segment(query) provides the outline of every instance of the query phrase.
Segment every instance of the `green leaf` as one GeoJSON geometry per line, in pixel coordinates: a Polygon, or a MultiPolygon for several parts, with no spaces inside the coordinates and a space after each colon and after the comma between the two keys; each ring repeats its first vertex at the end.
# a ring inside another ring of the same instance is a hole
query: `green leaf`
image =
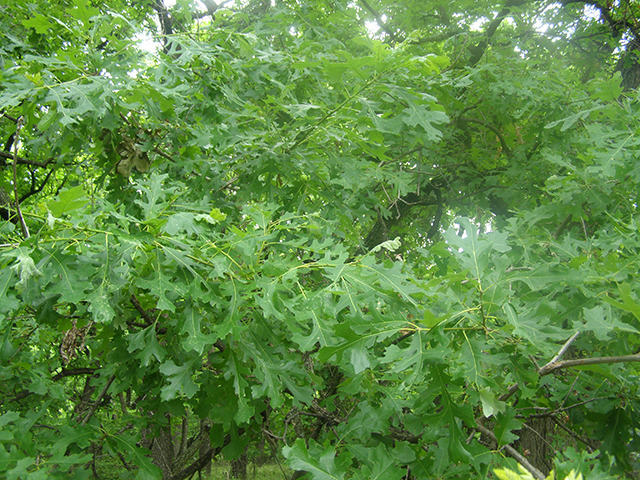
{"type": "Polygon", "coordinates": [[[156,329],[156,325],[152,325],[137,333],[128,335],[127,339],[129,344],[127,351],[132,352],[139,351],[136,356],[136,358],[140,359],[142,366],[148,366],[152,356],[155,357],[158,362],[162,362],[166,354],[166,350],[160,346],[157,340],[156,329]]]}
{"type": "Polygon", "coordinates": [[[335,337],[332,326],[336,323],[335,318],[324,314],[325,301],[324,292],[311,296],[300,304],[299,309],[291,327],[293,332],[292,340],[297,343],[302,351],[311,351],[317,343],[322,347],[330,345],[333,343],[335,337]],[[305,329],[305,325],[311,326],[305,329]]]}
{"type": "Polygon", "coordinates": [[[129,435],[125,432],[118,435],[109,435],[106,440],[115,447],[114,451],[118,451],[125,452],[129,461],[132,461],[138,468],[135,479],[138,480],[154,480],[162,477],[162,472],[159,467],[153,464],[149,450],[142,448],[137,445],[139,438],[129,435]]]}
{"type": "Polygon", "coordinates": [[[77,186],[61,191],[58,196],[58,200],[49,203],[48,208],[54,217],[60,218],[64,214],[80,208],[89,203],[85,197],[85,193],[82,186],[77,186]]]}
{"type": "Polygon", "coordinates": [[[404,110],[405,114],[402,118],[402,122],[411,127],[421,126],[426,134],[426,139],[429,141],[438,141],[442,136],[442,132],[434,128],[433,124],[441,124],[449,122],[448,116],[443,112],[430,110],[424,105],[420,105],[410,101],[409,107],[404,110]]]}
{"type": "Polygon", "coordinates": [[[162,210],[166,205],[164,198],[174,190],[171,188],[166,188],[163,183],[168,179],[168,174],[159,174],[154,172],[148,179],[142,179],[138,181],[137,188],[143,193],[146,198],[137,198],[134,202],[140,205],[144,213],[144,220],[152,220],[157,218],[162,210]]]}
{"type": "Polygon", "coordinates": [[[299,470],[309,472],[314,480],[340,480],[344,478],[346,471],[341,465],[337,465],[335,459],[335,451],[333,447],[329,446],[324,448],[311,439],[308,450],[303,439],[298,438],[292,447],[284,447],[283,452],[289,467],[295,470],[299,470]]]}
{"type": "Polygon", "coordinates": [[[336,356],[338,362],[341,363],[344,352],[348,352],[351,365],[352,365],[356,374],[360,373],[371,366],[368,353],[371,341],[370,336],[362,336],[355,334],[349,325],[345,324],[338,324],[335,328],[335,333],[339,336],[346,339],[347,341],[338,346],[325,346],[320,349],[318,357],[322,362],[326,362],[333,357],[336,356]]]}
{"type": "Polygon", "coordinates": [[[37,278],[42,276],[42,273],[36,268],[34,260],[29,255],[26,249],[20,248],[11,255],[16,257],[16,263],[10,267],[18,276],[19,280],[15,285],[17,289],[22,289],[31,278],[37,278]]]}
{"type": "Polygon", "coordinates": [[[520,430],[522,427],[522,421],[515,419],[516,413],[515,409],[510,406],[506,408],[506,412],[494,415],[495,424],[494,431],[499,446],[509,444],[518,439],[518,436],[512,432],[520,430]]]}
{"type": "Polygon", "coordinates": [[[165,401],[176,398],[180,391],[188,398],[192,398],[199,389],[198,385],[193,381],[194,367],[199,362],[199,358],[195,357],[190,361],[181,366],[177,366],[172,360],[170,360],[162,364],[159,369],[162,374],[169,378],[170,384],[162,387],[161,392],[161,398],[165,401]]]}
{"type": "MultiPolygon", "coordinates": [[[[15,282],[14,273],[12,269],[4,268],[0,270],[0,320],[4,319],[6,314],[18,308],[20,303],[11,289],[15,282]]],[[[37,270],[35,264],[26,266],[28,272],[25,272],[25,276],[30,276],[37,275],[37,270]]],[[[21,268],[23,267],[17,267],[20,276],[21,268]]]]}
{"type": "Polygon", "coordinates": [[[400,237],[396,237],[395,239],[386,241],[374,247],[370,252],[373,253],[379,252],[381,248],[383,248],[391,252],[393,252],[397,250],[401,245],[401,241],[400,237]]]}
{"type": "Polygon", "coordinates": [[[195,235],[199,234],[202,230],[200,226],[195,223],[196,215],[189,212],[177,212],[177,213],[170,215],[167,221],[161,229],[165,233],[171,236],[175,236],[180,233],[184,232],[188,235],[194,234],[195,235]]]}
{"type": "Polygon", "coordinates": [[[510,304],[506,304],[502,306],[509,324],[514,327],[514,334],[528,341],[541,350],[553,350],[553,346],[547,343],[547,339],[559,340],[566,339],[566,332],[559,327],[553,324],[545,313],[537,314],[531,311],[529,308],[523,307],[518,311],[510,304]]]}
{"type": "Polygon", "coordinates": [[[73,0],[74,8],[68,8],[66,12],[75,18],[80,20],[86,27],[90,26],[90,22],[93,17],[99,15],[100,11],[96,8],[87,8],[87,4],[82,0],[73,0]]]}
{"type": "Polygon", "coordinates": [[[618,284],[618,289],[621,297],[623,301],[623,303],[618,302],[612,299],[608,296],[604,296],[603,300],[611,305],[616,307],[624,311],[632,313],[637,320],[640,320],[640,304],[633,298],[630,286],[627,284],[618,284]]]}
{"type": "Polygon", "coordinates": [[[592,112],[600,110],[604,107],[598,106],[596,107],[580,111],[563,119],[552,122],[544,126],[547,130],[555,127],[561,123],[563,124],[561,128],[562,132],[572,127],[577,121],[587,119],[592,112]]]}
{"type": "Polygon", "coordinates": [[[94,427],[88,426],[77,426],[73,427],[65,425],[60,427],[60,434],[57,441],[52,448],[52,452],[56,455],[63,457],[65,453],[69,448],[69,446],[74,444],[81,448],[85,448],[89,446],[93,437],[94,431],[94,427]]]}
{"type": "Polygon", "coordinates": [[[196,307],[191,300],[188,300],[183,313],[184,322],[181,329],[181,333],[186,333],[187,337],[184,342],[184,347],[187,351],[191,349],[195,350],[198,354],[202,354],[206,346],[211,345],[218,339],[218,336],[214,334],[203,334],[201,324],[203,318],[206,318],[205,313],[196,307]]]}
{"type": "Polygon", "coordinates": [[[81,301],[84,297],[84,292],[89,291],[93,289],[93,283],[89,280],[95,273],[95,268],[92,264],[78,262],[78,257],[65,252],[64,247],[50,252],[48,256],[43,259],[43,268],[47,268],[47,272],[51,282],[47,289],[48,293],[52,295],[60,295],[60,301],[65,301],[73,303],[81,301]],[[82,264],[82,272],[79,266],[82,264]]]}
{"type": "Polygon", "coordinates": [[[494,472],[496,476],[499,480],[534,480],[534,478],[529,471],[523,469],[521,475],[511,470],[507,469],[495,469],[494,472]]]}
{"type": "Polygon", "coordinates": [[[609,334],[616,330],[633,333],[640,333],[637,329],[628,324],[622,322],[615,318],[616,317],[610,307],[606,308],[599,306],[588,309],[584,309],[584,314],[585,322],[584,326],[586,330],[593,331],[597,338],[602,341],[607,341],[609,338],[609,334]]]}
{"type": "MultiPolygon", "coordinates": [[[[188,286],[180,282],[176,282],[173,276],[168,274],[157,262],[158,267],[150,275],[137,281],[137,286],[147,290],[158,299],[157,304],[157,308],[174,312],[176,308],[175,303],[175,297],[187,294],[188,290],[188,286]]],[[[164,260],[164,254],[158,250],[156,254],[159,258],[156,260],[159,262],[164,260]]]]}
{"type": "Polygon", "coordinates": [[[92,313],[94,321],[98,323],[109,323],[116,317],[116,313],[110,301],[110,294],[112,290],[102,283],[96,290],[87,296],[87,300],[90,304],[88,310],[92,313]]]}
{"type": "Polygon", "coordinates": [[[34,28],[37,34],[45,34],[53,25],[46,16],[39,13],[37,13],[29,18],[22,21],[22,25],[28,28],[34,28]]]}
{"type": "Polygon", "coordinates": [[[490,418],[492,416],[497,413],[505,413],[505,402],[497,400],[493,392],[488,388],[486,387],[479,390],[479,394],[481,402],[483,414],[486,418],[490,418]]]}
{"type": "Polygon", "coordinates": [[[380,443],[374,448],[359,448],[354,446],[349,449],[360,462],[360,467],[354,478],[366,479],[395,480],[400,480],[406,477],[406,470],[400,468],[395,465],[398,460],[392,453],[397,453],[390,450],[382,443],[380,443]]]}

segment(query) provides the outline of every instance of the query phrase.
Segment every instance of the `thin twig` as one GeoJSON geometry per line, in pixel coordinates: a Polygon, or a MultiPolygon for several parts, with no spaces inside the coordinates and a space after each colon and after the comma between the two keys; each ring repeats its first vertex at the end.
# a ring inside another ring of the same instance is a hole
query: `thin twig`
{"type": "Polygon", "coordinates": [[[593,453],[595,451],[592,445],[590,440],[583,437],[579,435],[575,432],[562,424],[561,420],[555,416],[552,416],[553,420],[554,420],[555,424],[571,436],[586,445],[589,453],[593,453]]]}
{"type": "Polygon", "coordinates": [[[22,230],[23,238],[29,238],[30,235],[20,208],[20,200],[18,194],[18,179],[17,174],[18,152],[20,131],[24,123],[24,117],[20,116],[17,120],[16,125],[16,130],[13,148],[14,148],[13,169],[14,197],[16,213],[22,230]]]}
{"type": "Polygon", "coordinates": [[[188,424],[188,414],[185,414],[182,419],[181,430],[181,434],[179,447],[177,455],[178,457],[183,455],[185,451],[187,446],[188,424]]]}
{"type": "Polygon", "coordinates": [[[124,467],[129,471],[130,471],[133,469],[126,461],[122,453],[118,451],[117,454],[117,455],[119,458],[124,467]]]}
{"type": "Polygon", "coordinates": [[[174,160],[172,157],[162,151],[157,147],[154,147],[153,150],[154,152],[167,160],[171,162],[175,161],[174,160]]]}
{"type": "MultiPolygon", "coordinates": [[[[603,400],[610,400],[610,397],[593,397],[578,403],[572,404],[568,406],[556,409],[549,411],[549,409],[545,407],[534,407],[538,410],[542,410],[543,413],[532,414],[527,417],[530,418],[536,418],[555,417],[556,414],[564,412],[596,401],[603,400]]],[[[529,408],[524,408],[521,410],[526,410],[529,408]]]]}
{"type": "Polygon", "coordinates": [[[94,452],[92,459],[91,466],[92,464],[92,470],[94,477],[98,480],[102,480],[102,478],[98,473],[96,467],[96,453],[94,452]]]}
{"type": "Polygon", "coordinates": [[[65,377],[71,376],[88,375],[93,375],[97,369],[95,368],[75,368],[69,369],[64,370],[64,369],[53,377],[52,378],[53,381],[58,381],[65,377]]]}

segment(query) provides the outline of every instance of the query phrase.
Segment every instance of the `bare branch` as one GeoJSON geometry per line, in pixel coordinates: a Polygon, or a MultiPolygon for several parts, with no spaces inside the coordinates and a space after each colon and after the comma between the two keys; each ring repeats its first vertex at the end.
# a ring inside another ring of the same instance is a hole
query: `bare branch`
{"type": "Polygon", "coordinates": [[[607,357],[585,358],[579,359],[567,360],[548,364],[540,368],[538,372],[540,376],[544,376],[555,371],[560,369],[581,366],[601,364],[626,363],[640,362],[640,354],[633,355],[613,356],[607,357]]]}
{"type": "Polygon", "coordinates": [[[504,19],[510,14],[512,7],[516,7],[524,3],[527,0],[507,0],[501,10],[490,23],[485,32],[485,38],[474,46],[469,48],[471,55],[469,62],[469,66],[475,66],[480,60],[484,54],[498,28],[504,19]]]}
{"type": "Polygon", "coordinates": [[[185,414],[182,419],[181,430],[180,442],[178,450],[177,456],[180,456],[184,454],[187,445],[188,427],[188,416],[189,415],[185,414]]]}
{"type": "Polygon", "coordinates": [[[160,150],[159,148],[155,147],[153,149],[154,152],[167,160],[171,162],[174,162],[174,160],[172,157],[165,153],[160,150]]]}
{"type": "Polygon", "coordinates": [[[51,379],[54,381],[58,381],[65,377],[71,376],[88,375],[93,375],[97,369],[93,368],[75,368],[63,370],[57,374],[51,379]]]}
{"type": "Polygon", "coordinates": [[[558,353],[548,364],[554,363],[558,361],[566,352],[570,346],[575,340],[578,336],[580,332],[576,332],[570,339],[565,342],[565,343],[561,348],[558,353]]]}
{"type": "Polygon", "coordinates": [[[552,416],[553,419],[556,425],[566,432],[572,437],[586,445],[589,453],[593,453],[595,450],[592,444],[590,439],[585,438],[579,435],[575,432],[564,425],[561,420],[556,417],[557,416],[552,416]]]}

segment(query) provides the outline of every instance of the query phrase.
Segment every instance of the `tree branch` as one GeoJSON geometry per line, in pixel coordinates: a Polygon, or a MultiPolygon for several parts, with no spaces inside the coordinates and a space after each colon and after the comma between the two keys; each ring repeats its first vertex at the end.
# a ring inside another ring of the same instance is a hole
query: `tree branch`
{"type": "MultiPolygon", "coordinates": [[[[575,359],[560,361],[560,358],[566,353],[570,346],[578,336],[580,332],[576,332],[566,341],[555,356],[546,364],[538,369],[538,373],[540,377],[547,375],[557,370],[570,367],[598,364],[625,363],[630,362],[640,362],[640,354],[591,358],[575,359]]],[[[504,448],[506,452],[520,463],[537,479],[544,480],[544,475],[532,465],[510,445],[506,445],[504,448]]],[[[491,430],[484,425],[488,418],[483,415],[476,419],[476,429],[482,433],[488,436],[497,443],[496,437],[491,430]]],[[[500,396],[498,400],[502,402],[506,400],[519,390],[519,386],[517,382],[509,388],[508,392],[500,396]]]]}
{"type": "Polygon", "coordinates": [[[130,298],[130,302],[142,317],[145,321],[147,327],[154,324],[155,321],[149,314],[141,305],[136,297],[132,294],[130,298]]]}
{"type": "MultiPolygon", "coordinates": [[[[222,445],[215,448],[210,448],[189,466],[177,473],[167,478],[167,480],[182,480],[192,475],[201,470],[216,456],[231,442],[231,434],[226,434],[222,445]]],[[[238,433],[243,433],[240,428],[238,433]]]]}
{"type": "Polygon", "coordinates": [[[97,409],[100,403],[106,394],[110,386],[115,379],[115,374],[113,374],[108,380],[106,384],[96,399],[89,411],[86,415],[81,423],[82,426],[86,425],[97,409]]]}
{"type": "Polygon", "coordinates": [[[575,332],[573,336],[568,339],[558,352],[548,364],[554,363],[558,361],[566,352],[570,346],[575,340],[578,336],[580,332],[575,332]]]}
{"type": "Polygon", "coordinates": [[[58,381],[65,377],[70,376],[89,375],[93,375],[97,369],[95,368],[75,368],[63,370],[57,374],[51,379],[54,381],[58,381]]]}
{"type": "Polygon", "coordinates": [[[30,234],[20,208],[20,199],[18,195],[17,159],[17,155],[19,144],[19,139],[20,131],[24,123],[24,117],[20,116],[17,121],[13,147],[14,151],[13,164],[14,200],[16,212],[22,232],[23,238],[29,238],[30,234]]]}
{"type": "Polygon", "coordinates": [[[32,160],[9,153],[5,151],[0,151],[0,158],[8,159],[9,160],[13,160],[17,159],[17,163],[20,164],[30,165],[38,167],[45,167],[50,164],[54,160],[50,158],[43,162],[39,162],[34,160],[32,160]]]}
{"type": "Polygon", "coordinates": [[[189,415],[185,414],[182,419],[180,438],[180,442],[177,455],[179,457],[184,454],[186,447],[187,443],[188,427],[188,416],[189,415]]]}
{"type": "Polygon", "coordinates": [[[390,37],[394,41],[399,43],[403,41],[398,38],[396,34],[390,29],[382,19],[379,13],[374,9],[370,6],[366,0],[360,0],[360,2],[364,7],[367,10],[373,15],[376,21],[380,26],[390,37]]]}
{"type": "Polygon", "coordinates": [[[586,445],[589,453],[593,453],[595,450],[592,444],[590,439],[585,438],[579,435],[575,432],[564,425],[556,416],[552,416],[553,420],[554,420],[555,424],[567,433],[572,437],[586,445]]]}
{"type": "Polygon", "coordinates": [[[166,55],[169,50],[169,39],[173,32],[173,24],[163,0],[153,0],[152,7],[157,13],[160,25],[163,38],[163,50],[166,55]]]}
{"type": "Polygon", "coordinates": [[[20,197],[20,201],[21,203],[33,195],[34,195],[40,192],[44,189],[44,187],[49,180],[51,176],[55,171],[55,168],[52,168],[47,174],[45,178],[39,187],[35,188],[35,185],[32,185],[32,187],[29,192],[28,192],[20,197]]]}
{"type": "Polygon", "coordinates": [[[501,23],[508,15],[511,11],[511,8],[523,4],[527,0],[507,0],[502,9],[490,23],[485,32],[485,38],[473,47],[469,47],[471,54],[469,61],[469,66],[475,66],[480,60],[484,54],[491,40],[501,23]]]}
{"type": "Polygon", "coordinates": [[[478,119],[469,117],[459,117],[457,122],[475,123],[481,125],[490,130],[497,136],[504,151],[510,157],[513,155],[511,150],[499,129],[493,125],[483,120],[478,119]]]}
{"type": "Polygon", "coordinates": [[[538,372],[541,377],[560,369],[581,366],[601,364],[626,363],[640,362],[640,354],[633,354],[635,355],[613,356],[605,357],[587,358],[568,360],[558,362],[550,363],[540,368],[538,372]]]}

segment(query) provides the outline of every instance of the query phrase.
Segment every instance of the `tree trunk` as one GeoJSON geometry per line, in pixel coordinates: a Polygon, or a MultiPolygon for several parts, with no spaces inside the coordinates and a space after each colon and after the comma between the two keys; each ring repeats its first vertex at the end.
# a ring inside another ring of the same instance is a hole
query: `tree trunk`
{"type": "Polygon", "coordinates": [[[246,452],[231,461],[231,477],[243,480],[246,480],[247,476],[247,465],[248,461],[246,452]]]}
{"type": "Polygon", "coordinates": [[[547,476],[553,468],[553,463],[552,459],[555,452],[553,447],[554,425],[554,420],[550,417],[534,417],[528,419],[524,428],[520,430],[519,440],[515,443],[519,452],[527,458],[531,464],[547,476]]]}

